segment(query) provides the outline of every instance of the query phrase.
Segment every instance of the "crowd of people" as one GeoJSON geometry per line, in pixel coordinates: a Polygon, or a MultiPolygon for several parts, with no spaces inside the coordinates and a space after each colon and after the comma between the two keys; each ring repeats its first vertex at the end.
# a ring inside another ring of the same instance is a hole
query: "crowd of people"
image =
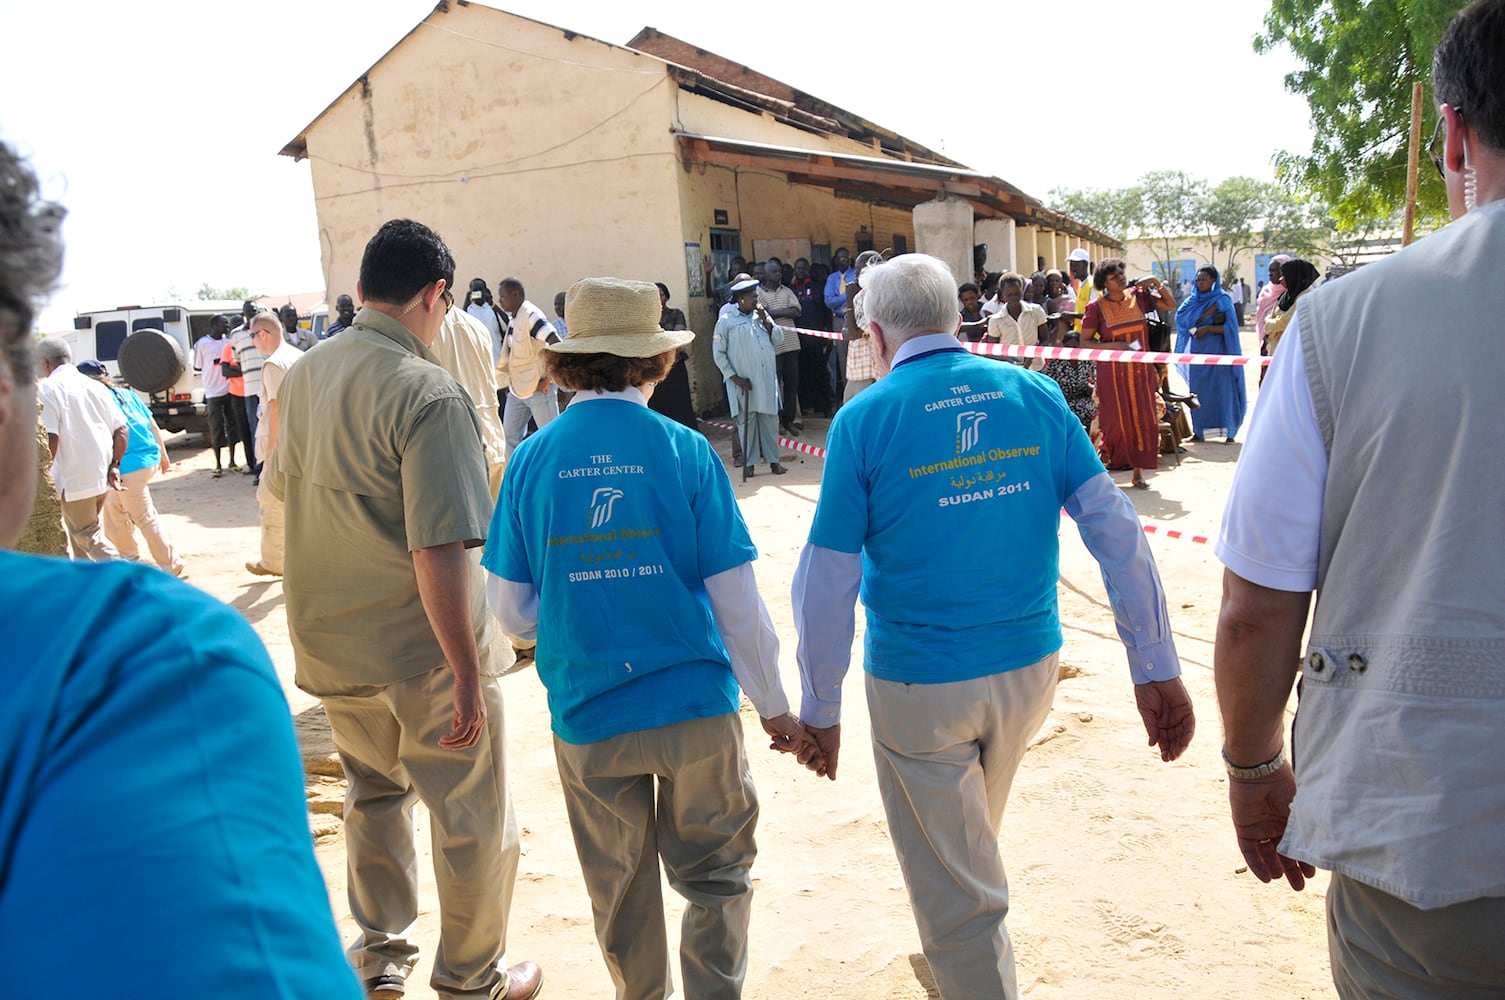
{"type": "MultiPolygon", "coordinates": [[[[925,955],[942,998],[1019,997],[999,836],[1011,783],[1053,699],[1063,638],[1057,607],[1060,513],[1065,510],[1101,568],[1148,742],[1167,763],[1183,755],[1196,730],[1159,574],[1134,509],[1099,455],[1151,469],[1140,400],[1154,389],[1149,365],[1108,364],[1097,380],[1103,447],[1051,378],[966,351],[957,331],[982,304],[933,256],[864,257],[836,277],[849,380],[830,426],[816,512],[791,585],[802,700],[794,713],[778,673],[779,644],[751,565],[757,554],[722,464],[702,434],[648,410],[693,334],[668,326],[667,293],[648,282],[587,277],[564,293],[560,330],[505,281],[521,411],[546,426],[517,442],[495,494],[483,410],[501,427],[509,401],[468,388],[476,365],[497,377],[484,323],[453,303],[454,258],[438,233],[413,220],[390,220],[371,237],[360,265],[362,305],[331,341],[302,354],[270,313],[245,316],[267,402],[261,484],[283,512],[285,601],[299,687],[321,699],[346,776],[347,900],[359,933],[344,956],[307,832],[303,778],[286,702],[266,651],[243,617],[162,569],[0,552],[0,593],[13,608],[0,717],[0,933],[19,955],[7,984],[21,997],[57,992],[59,977],[163,996],[399,998],[418,963],[414,802],[431,813],[441,929],[430,982],[444,1000],[530,1000],[544,985],[537,964],[507,958],[508,918],[519,853],[498,676],[530,645],[548,697],[556,765],[603,958],[620,998],[663,998],[674,992],[659,875],[686,899],[678,967],[688,997],[738,997],[746,974],[758,811],[737,706],[746,694],[774,750],[835,781],[858,595],[867,613],[862,663],[879,792],[925,955]],[[576,394],[564,413],[525,400],[557,388],[576,394]],[[849,363],[864,342],[872,381],[849,363]]],[[[1495,752],[1505,735],[1505,531],[1496,479],[1505,462],[1490,268],[1505,248],[1505,0],[1477,0],[1452,18],[1434,57],[1440,145],[1433,153],[1455,222],[1415,246],[1317,291],[1303,262],[1285,259],[1262,315],[1273,358],[1215,546],[1227,572],[1213,658],[1234,835],[1253,875],[1297,888],[1326,867],[1330,969],[1340,997],[1485,997],[1505,991],[1505,861],[1498,850],[1505,800],[1495,752]],[[1286,751],[1287,702],[1298,676],[1300,707],[1286,751]],[[1413,290],[1447,284],[1457,294],[1428,300],[1413,290]]],[[[82,554],[101,546],[103,495],[160,460],[160,433],[59,341],[31,342],[33,310],[61,272],[61,209],[41,199],[30,167],[0,144],[0,551],[21,537],[36,489],[36,421],[46,427],[67,530],[82,554]]],[[[1238,304],[1206,267],[1185,299],[1103,260],[1067,314],[1025,309],[1025,283],[1007,275],[981,336],[1063,339],[1068,324],[1110,350],[1146,344],[1151,314],[1172,311],[1187,347],[1238,349],[1238,304]]],[[[789,301],[765,278],[731,275],[732,309],[716,327],[729,384],[747,393],[742,449],[759,458],[779,417],[753,377],[779,382],[789,301]]],[[[1231,386],[1208,381],[1203,430],[1238,431],[1244,400],[1231,386]]]]}

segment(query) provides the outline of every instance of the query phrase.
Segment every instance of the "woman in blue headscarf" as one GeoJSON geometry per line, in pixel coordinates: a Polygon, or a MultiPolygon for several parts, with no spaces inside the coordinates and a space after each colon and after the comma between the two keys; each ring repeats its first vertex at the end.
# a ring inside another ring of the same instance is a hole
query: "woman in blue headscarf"
{"type": "MultiPolygon", "coordinates": [[[[1181,303],[1176,312],[1177,337],[1176,352],[1180,353],[1240,355],[1241,351],[1236,314],[1231,298],[1219,285],[1219,272],[1211,265],[1200,268],[1196,278],[1196,292],[1181,303]]],[[[1244,366],[1191,365],[1187,377],[1188,385],[1200,401],[1200,407],[1192,411],[1193,441],[1204,441],[1206,430],[1219,429],[1226,431],[1226,443],[1233,443],[1246,413],[1247,397],[1244,366]]]]}

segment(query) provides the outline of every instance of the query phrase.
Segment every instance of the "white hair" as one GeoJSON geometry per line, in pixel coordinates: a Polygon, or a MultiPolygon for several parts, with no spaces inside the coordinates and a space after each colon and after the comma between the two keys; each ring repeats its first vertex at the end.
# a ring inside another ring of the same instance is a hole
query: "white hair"
{"type": "Polygon", "coordinates": [[[65,363],[71,362],[72,358],[70,349],[67,343],[58,337],[47,337],[37,342],[36,349],[36,355],[43,362],[54,366],[65,363]]]}
{"type": "Polygon", "coordinates": [[[948,266],[938,258],[919,252],[899,256],[889,261],[871,264],[861,273],[865,312],[868,319],[879,324],[890,353],[912,336],[933,333],[951,333],[955,331],[959,318],[956,281],[948,266]]]}

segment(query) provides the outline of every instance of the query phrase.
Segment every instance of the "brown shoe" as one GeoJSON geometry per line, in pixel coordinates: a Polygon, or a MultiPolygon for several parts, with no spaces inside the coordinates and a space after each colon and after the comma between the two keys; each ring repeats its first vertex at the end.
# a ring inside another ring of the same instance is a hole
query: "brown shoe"
{"type": "Polygon", "coordinates": [[[255,575],[262,576],[281,577],[283,574],[279,571],[274,570],[259,561],[246,563],[246,570],[255,575]]]}
{"type": "Polygon", "coordinates": [[[497,995],[496,1000],[532,1000],[541,994],[543,982],[543,975],[539,966],[530,960],[512,966],[507,970],[505,989],[497,995]]]}

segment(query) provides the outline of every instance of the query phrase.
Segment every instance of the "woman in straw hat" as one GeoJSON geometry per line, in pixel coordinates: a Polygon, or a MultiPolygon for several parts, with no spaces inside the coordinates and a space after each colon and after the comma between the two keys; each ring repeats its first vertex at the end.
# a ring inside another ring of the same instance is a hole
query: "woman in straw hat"
{"type": "Polygon", "coordinates": [[[751,700],[776,751],[799,752],[809,738],[790,710],[777,672],[778,642],[750,565],[756,554],[723,467],[702,434],[650,411],[646,400],[694,333],[661,330],[659,291],[650,283],[591,277],[569,289],[565,309],[570,338],[545,348],[549,379],[577,392],[571,406],[551,425],[523,443],[510,459],[483,558],[491,607],[515,643],[536,642],[536,668],[548,691],[557,764],[600,944],[619,997],[667,997],[672,991],[657,861],[662,857],[671,885],[687,899],[680,951],[686,997],[736,996],[745,973],[757,804],[744,753],[738,686],[751,700]]]}

